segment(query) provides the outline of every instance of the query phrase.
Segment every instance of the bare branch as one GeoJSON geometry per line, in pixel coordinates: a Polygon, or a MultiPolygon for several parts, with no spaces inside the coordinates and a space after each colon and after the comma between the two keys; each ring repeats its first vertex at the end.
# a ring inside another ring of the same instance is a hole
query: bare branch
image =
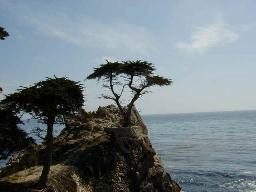
{"type": "Polygon", "coordinates": [[[146,90],[142,92],[141,91],[141,96],[145,94],[147,94],[153,91],[146,90]]]}
{"type": "Polygon", "coordinates": [[[35,127],[29,134],[35,135],[39,138],[43,140],[46,138],[44,137],[40,134],[45,133],[46,133],[46,131],[39,127],[35,127]]]}
{"type": "Polygon", "coordinates": [[[139,89],[133,86],[134,75],[130,75],[130,80],[128,84],[129,88],[136,93],[139,92],[139,89]]]}
{"type": "Polygon", "coordinates": [[[108,88],[109,90],[110,86],[106,84],[103,84],[102,87],[104,88],[108,88]]]}
{"type": "Polygon", "coordinates": [[[115,100],[115,98],[111,96],[102,94],[101,97],[102,98],[112,100],[116,101],[115,100]]]}
{"type": "Polygon", "coordinates": [[[121,97],[124,91],[126,85],[125,83],[122,87],[122,89],[119,95],[119,99],[121,97]]]}

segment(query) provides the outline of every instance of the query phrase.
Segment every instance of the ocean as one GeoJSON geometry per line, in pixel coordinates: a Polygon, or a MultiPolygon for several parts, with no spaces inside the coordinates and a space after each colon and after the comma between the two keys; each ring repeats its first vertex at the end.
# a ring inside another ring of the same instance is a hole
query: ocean
{"type": "MultiPolygon", "coordinates": [[[[172,178],[180,184],[184,192],[256,192],[256,111],[240,111],[238,112],[223,112],[201,113],[180,114],[160,115],[153,115],[143,116],[144,121],[149,130],[149,136],[154,147],[161,158],[167,170],[170,174],[172,178]]],[[[34,120],[26,121],[26,126],[30,132],[33,127],[40,125],[34,120]]],[[[54,130],[55,136],[59,134],[63,126],[57,125],[54,130]]],[[[0,161],[0,165],[4,165],[5,161],[0,161]]]]}
{"type": "Polygon", "coordinates": [[[171,176],[175,180],[180,184],[184,192],[256,192],[256,111],[240,111],[238,112],[221,112],[199,113],[181,114],[159,115],[153,115],[143,116],[146,125],[148,126],[150,139],[153,145],[171,176]]]}

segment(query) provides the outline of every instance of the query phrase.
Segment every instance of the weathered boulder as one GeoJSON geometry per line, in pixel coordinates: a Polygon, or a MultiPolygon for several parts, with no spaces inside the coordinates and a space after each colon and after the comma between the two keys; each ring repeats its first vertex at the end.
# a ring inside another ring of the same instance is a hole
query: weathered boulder
{"type": "MultiPolygon", "coordinates": [[[[105,107],[101,107],[89,118],[83,118],[82,112],[77,117],[67,121],[67,126],[55,140],[54,144],[53,161],[47,189],[45,191],[53,191],[60,192],[65,191],[76,192],[80,191],[105,192],[140,192],[178,192],[181,190],[178,184],[172,180],[170,176],[165,170],[158,155],[153,148],[147,135],[147,129],[136,109],[133,110],[132,116],[133,128],[122,128],[120,125],[120,116],[117,109],[112,105],[105,107]]],[[[15,169],[7,168],[2,171],[0,182],[0,191],[18,191],[33,191],[33,185],[37,180],[40,174],[41,167],[40,165],[44,155],[43,150],[43,146],[39,146],[32,152],[33,156],[33,161],[27,161],[24,166],[25,159],[29,158],[28,155],[21,157],[22,166],[15,164],[15,169]],[[37,158],[34,157],[37,153],[37,158]]],[[[25,154],[29,154],[28,150],[25,154]]]]}

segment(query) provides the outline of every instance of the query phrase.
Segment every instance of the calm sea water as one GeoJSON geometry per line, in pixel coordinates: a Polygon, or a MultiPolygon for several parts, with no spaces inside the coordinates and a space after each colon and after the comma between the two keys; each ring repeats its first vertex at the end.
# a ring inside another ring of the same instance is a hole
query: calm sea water
{"type": "Polygon", "coordinates": [[[179,114],[163,115],[156,115],[144,116],[143,118],[149,129],[149,134],[154,147],[160,155],[167,169],[171,175],[182,187],[184,192],[256,192],[256,111],[242,111],[240,112],[226,112],[179,114]]]}

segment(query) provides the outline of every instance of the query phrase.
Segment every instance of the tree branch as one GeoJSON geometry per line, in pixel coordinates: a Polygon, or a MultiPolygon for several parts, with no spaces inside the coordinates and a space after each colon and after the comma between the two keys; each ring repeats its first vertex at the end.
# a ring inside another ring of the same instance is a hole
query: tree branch
{"type": "Polygon", "coordinates": [[[110,87],[111,91],[115,97],[114,101],[115,101],[119,109],[122,114],[123,115],[124,115],[124,111],[119,101],[121,95],[118,95],[114,90],[113,79],[113,75],[111,72],[110,76],[110,80],[109,78],[110,83],[110,87]]]}
{"type": "Polygon", "coordinates": [[[122,89],[120,93],[119,98],[121,97],[124,91],[124,89],[126,85],[125,83],[122,87],[122,89]]]}
{"type": "Polygon", "coordinates": [[[41,136],[42,131],[43,132],[47,132],[39,127],[35,127],[30,133],[30,134],[34,134],[39,138],[43,140],[45,140],[45,137],[41,136]]]}
{"type": "Polygon", "coordinates": [[[129,88],[134,92],[136,93],[140,91],[140,89],[134,86],[133,85],[135,75],[134,77],[134,75],[130,75],[130,80],[128,84],[129,88]]]}
{"type": "Polygon", "coordinates": [[[102,96],[101,97],[105,99],[114,100],[114,102],[116,98],[115,98],[111,96],[102,94],[102,96]]]}

